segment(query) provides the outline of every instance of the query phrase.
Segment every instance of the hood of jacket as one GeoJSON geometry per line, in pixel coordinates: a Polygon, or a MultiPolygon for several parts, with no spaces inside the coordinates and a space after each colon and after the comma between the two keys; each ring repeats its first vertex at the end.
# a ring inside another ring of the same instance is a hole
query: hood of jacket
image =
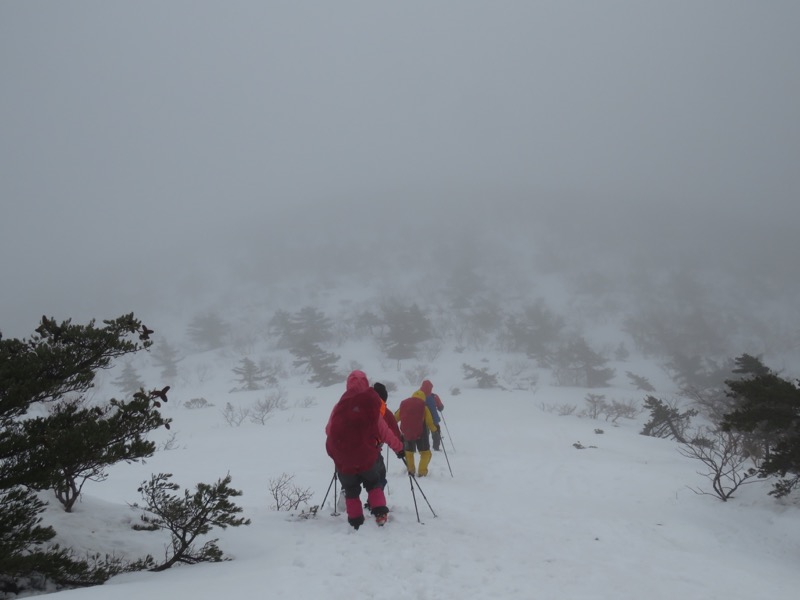
{"type": "Polygon", "coordinates": [[[368,381],[366,374],[360,370],[354,370],[348,375],[346,385],[346,391],[352,394],[362,392],[370,387],[368,381]]]}
{"type": "Polygon", "coordinates": [[[425,393],[426,396],[431,394],[432,393],[433,385],[431,381],[426,379],[422,383],[420,387],[420,390],[425,393]]]}

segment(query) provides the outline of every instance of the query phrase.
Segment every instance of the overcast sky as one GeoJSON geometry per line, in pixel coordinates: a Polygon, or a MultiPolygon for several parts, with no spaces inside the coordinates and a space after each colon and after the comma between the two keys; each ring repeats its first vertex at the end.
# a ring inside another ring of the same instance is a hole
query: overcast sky
{"type": "Polygon", "coordinates": [[[360,227],[382,230],[390,248],[416,223],[456,234],[469,216],[484,226],[522,228],[567,214],[597,225],[602,214],[646,224],[652,241],[666,212],[689,215],[698,225],[688,231],[729,238],[726,231],[714,232],[716,215],[741,223],[757,214],[763,231],[781,234],[744,242],[761,252],[779,236],[781,255],[794,246],[800,197],[800,2],[786,1],[475,2],[470,0],[381,2],[225,1],[70,1],[3,0],[0,4],[0,284],[0,328],[6,335],[30,333],[41,313],[63,316],[78,303],[142,281],[143,273],[195,269],[207,253],[249,252],[242,241],[350,237],[360,227]],[[127,272],[124,286],[111,273],[116,269],[127,272]]]}

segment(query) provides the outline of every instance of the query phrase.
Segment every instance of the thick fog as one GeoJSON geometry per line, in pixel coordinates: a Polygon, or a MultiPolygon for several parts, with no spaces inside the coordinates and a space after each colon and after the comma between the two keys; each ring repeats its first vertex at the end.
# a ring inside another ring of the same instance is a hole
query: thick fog
{"type": "Polygon", "coordinates": [[[194,294],[238,276],[269,280],[323,268],[329,276],[362,271],[365,278],[394,277],[389,269],[435,264],[430,256],[469,257],[496,265],[528,260],[534,245],[585,269],[603,269],[609,262],[641,269],[691,265],[728,273],[745,289],[768,286],[779,302],[796,306],[800,175],[800,4],[791,1],[561,2],[510,1],[370,2],[227,1],[39,2],[8,0],[0,4],[0,329],[6,337],[29,335],[41,315],[110,318],[128,310],[140,314],[182,295],[188,307],[194,294]]]}

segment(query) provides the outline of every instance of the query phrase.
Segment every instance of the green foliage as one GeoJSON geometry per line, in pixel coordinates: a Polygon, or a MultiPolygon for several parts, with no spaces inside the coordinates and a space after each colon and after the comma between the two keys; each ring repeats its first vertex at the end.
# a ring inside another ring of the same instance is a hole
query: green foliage
{"type": "Polygon", "coordinates": [[[144,384],[141,380],[136,370],[130,362],[126,362],[121,374],[111,382],[119,388],[123,395],[130,396],[144,388],[144,384]]]}
{"type": "Polygon", "coordinates": [[[270,334],[278,336],[278,347],[288,348],[295,357],[294,366],[302,368],[311,375],[309,382],[325,387],[341,382],[343,377],[336,368],[340,357],[334,353],[323,350],[320,345],[332,339],[333,322],[320,311],[312,307],[305,307],[293,314],[283,311],[277,311],[270,322],[270,334]]]}
{"type": "Polygon", "coordinates": [[[549,366],[565,325],[564,318],[556,314],[548,307],[543,299],[538,298],[534,303],[524,308],[522,314],[510,316],[506,321],[504,337],[509,350],[525,352],[529,357],[533,358],[543,367],[549,366]]]}
{"type": "Polygon", "coordinates": [[[333,323],[323,312],[313,307],[307,306],[292,314],[285,311],[277,311],[270,322],[270,333],[278,336],[278,347],[290,349],[306,347],[315,344],[320,344],[330,341],[333,337],[333,323]]]}
{"type": "Polygon", "coordinates": [[[601,355],[593,350],[583,337],[576,336],[565,343],[556,350],[551,360],[555,379],[560,386],[578,386],[592,388],[609,386],[609,380],[615,375],[615,369],[606,367],[607,360],[601,355]]]}
{"type": "Polygon", "coordinates": [[[170,344],[165,339],[152,347],[151,351],[151,355],[156,366],[160,367],[161,371],[160,375],[163,381],[169,382],[175,379],[178,374],[177,365],[183,359],[179,355],[178,351],[170,344]]]}
{"type": "Polygon", "coordinates": [[[734,364],[731,360],[719,362],[709,358],[696,355],[690,355],[680,352],[675,352],[665,366],[670,372],[673,380],[684,395],[695,397],[701,394],[706,395],[716,392],[721,394],[724,389],[725,381],[733,375],[734,364]]]}
{"type": "Polygon", "coordinates": [[[383,322],[374,312],[367,310],[357,314],[354,325],[357,333],[368,333],[369,335],[373,335],[375,330],[383,325],[383,322]]]}
{"type": "MultiPolygon", "coordinates": [[[[111,404],[91,407],[84,404],[84,395],[92,388],[97,371],[111,368],[112,360],[151,347],[150,331],[130,313],[96,327],[94,319],[86,325],[75,325],[69,320],[59,323],[45,316],[30,339],[0,339],[0,500],[3,508],[0,515],[0,582],[5,586],[15,587],[15,582],[34,574],[61,585],[86,585],[101,581],[108,573],[72,556],[70,552],[48,544],[55,534],[52,528],[40,526],[41,514],[46,505],[30,490],[54,489],[64,503],[74,502],[84,477],[102,477],[102,468],[119,460],[129,460],[152,453],[153,447],[141,437],[153,427],[167,424],[157,412],[158,401],[143,393],[129,402],[111,400],[111,404]]],[[[161,396],[164,391],[152,393],[161,396]]]]}
{"type": "Polygon", "coordinates": [[[707,298],[703,284],[694,280],[694,275],[685,272],[673,274],[672,279],[652,290],[653,300],[644,304],[636,313],[626,317],[624,329],[631,337],[636,347],[646,355],[668,357],[680,353],[692,356],[717,356],[723,354],[728,344],[727,335],[732,330],[727,311],[716,306],[707,298]]]}
{"type": "Polygon", "coordinates": [[[498,380],[498,375],[495,373],[490,373],[488,367],[480,368],[473,367],[465,363],[461,365],[464,372],[464,378],[467,380],[475,379],[478,389],[492,389],[500,387],[498,380]]]}
{"type": "Polygon", "coordinates": [[[0,492],[0,504],[4,508],[0,513],[0,565],[4,573],[11,575],[20,575],[29,572],[26,566],[40,560],[42,553],[41,546],[56,535],[52,527],[42,527],[40,514],[47,506],[30,491],[21,487],[13,487],[0,492]]]}
{"type": "Polygon", "coordinates": [[[784,479],[776,485],[771,493],[779,497],[785,495],[797,486],[800,473],[800,389],[797,384],[783,379],[746,354],[736,360],[741,372],[746,372],[751,375],[744,379],[727,381],[728,394],[735,402],[734,409],[724,416],[721,426],[726,431],[743,432],[758,440],[764,449],[764,458],[759,467],[759,476],[764,477],[776,475],[784,479]]]}
{"type": "Polygon", "coordinates": [[[101,584],[119,573],[141,570],[152,567],[152,557],[128,562],[112,555],[89,554],[83,559],[76,557],[71,550],[57,545],[43,546],[56,534],[51,527],[43,528],[38,524],[40,519],[32,514],[31,508],[36,506],[36,511],[42,510],[45,505],[29,492],[17,489],[0,495],[4,510],[0,514],[0,590],[17,594],[44,591],[51,582],[58,589],[81,587],[101,584]]]}
{"type": "Polygon", "coordinates": [[[93,319],[88,325],[73,325],[70,319],[59,324],[52,318],[43,317],[35,335],[27,340],[0,340],[0,425],[26,413],[31,405],[37,402],[57,400],[71,393],[83,393],[92,387],[96,372],[110,367],[113,359],[150,347],[152,343],[144,334],[142,325],[131,313],[114,320],[104,321],[105,327],[97,328],[93,319]],[[139,332],[140,344],[129,340],[126,336],[139,332]]]}
{"type": "Polygon", "coordinates": [[[419,344],[433,337],[431,324],[417,304],[406,306],[398,302],[390,302],[382,305],[383,319],[387,327],[386,333],[381,337],[380,342],[382,348],[387,357],[398,361],[416,357],[419,344]]]}
{"type": "Polygon", "coordinates": [[[695,409],[688,409],[682,412],[677,407],[668,405],[653,396],[647,396],[644,402],[645,409],[650,410],[650,419],[644,426],[640,434],[654,437],[672,439],[682,443],[687,443],[686,432],[692,418],[698,414],[695,409]]]}
{"type": "Polygon", "coordinates": [[[36,489],[53,489],[59,502],[70,512],[86,480],[104,481],[106,467],[121,462],[130,462],[152,456],[156,447],[154,442],[144,439],[149,432],[163,426],[168,426],[169,420],[164,419],[156,408],[160,403],[149,394],[139,391],[130,402],[112,399],[105,405],[90,407],[80,400],[60,401],[53,406],[49,415],[26,420],[13,428],[13,434],[20,436],[22,442],[33,443],[17,456],[17,464],[21,467],[28,466],[25,472],[26,484],[36,489]]]}
{"type": "Polygon", "coordinates": [[[253,361],[247,357],[240,360],[240,365],[232,370],[238,377],[238,381],[241,385],[240,390],[246,390],[250,391],[264,389],[264,382],[270,380],[274,383],[274,379],[267,374],[253,361]]]}
{"type": "Polygon", "coordinates": [[[232,502],[230,498],[240,496],[241,492],[227,486],[231,481],[230,474],[213,484],[198,483],[194,494],[185,489],[182,497],[171,494],[180,487],[170,481],[172,474],[161,473],[144,482],[139,489],[145,503],[141,506],[134,503],[135,508],[141,508],[146,513],[141,517],[147,528],[156,528],[170,531],[172,554],[162,563],[152,568],[153,571],[163,571],[178,563],[193,564],[201,562],[218,562],[227,560],[216,543],[217,539],[207,541],[199,548],[194,547],[198,537],[208,534],[215,526],[223,529],[250,524],[250,520],[235,516],[243,510],[232,502]]]}
{"type": "Polygon", "coordinates": [[[734,359],[734,364],[736,365],[732,372],[743,376],[765,376],[771,373],[769,368],[765,366],[759,357],[754,357],[746,353],[734,359]]]}
{"type": "Polygon", "coordinates": [[[211,350],[219,348],[223,346],[230,330],[229,324],[224,321],[216,313],[211,312],[204,314],[195,316],[190,322],[187,327],[187,333],[190,340],[203,350],[211,350]]]}
{"type": "Polygon", "coordinates": [[[459,315],[458,325],[456,331],[456,339],[459,346],[472,348],[478,350],[484,347],[490,339],[497,336],[497,332],[502,330],[504,317],[501,307],[495,301],[485,300],[476,302],[471,300],[472,305],[468,308],[463,309],[463,314],[459,315]]]}
{"type": "Polygon", "coordinates": [[[296,357],[292,364],[296,367],[305,368],[306,372],[312,374],[308,382],[317,384],[320,387],[325,387],[343,382],[344,376],[338,371],[337,366],[340,356],[324,350],[318,345],[314,343],[308,343],[295,346],[291,349],[292,354],[296,357]]]}
{"type": "Polygon", "coordinates": [[[656,390],[650,382],[646,377],[640,376],[635,374],[630,371],[626,371],[627,376],[631,382],[636,388],[638,390],[649,392],[655,392],[656,390]]]}

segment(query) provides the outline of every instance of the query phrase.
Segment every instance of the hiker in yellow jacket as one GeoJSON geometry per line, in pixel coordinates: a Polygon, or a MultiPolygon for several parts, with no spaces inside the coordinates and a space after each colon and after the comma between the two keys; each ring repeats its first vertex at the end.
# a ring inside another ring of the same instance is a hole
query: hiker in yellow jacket
{"type": "Polygon", "coordinates": [[[428,433],[437,431],[432,415],[426,404],[426,397],[424,391],[418,390],[408,398],[402,401],[398,409],[395,413],[395,417],[399,425],[405,441],[405,450],[406,462],[409,474],[423,476],[428,475],[428,465],[431,459],[430,441],[428,433]],[[415,470],[415,452],[420,452],[419,471],[415,470]]]}

